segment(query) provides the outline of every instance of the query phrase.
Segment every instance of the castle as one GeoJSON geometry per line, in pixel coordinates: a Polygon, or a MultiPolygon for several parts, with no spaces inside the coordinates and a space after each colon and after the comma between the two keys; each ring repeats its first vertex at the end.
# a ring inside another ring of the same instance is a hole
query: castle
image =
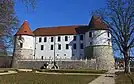
{"type": "Polygon", "coordinates": [[[15,37],[14,57],[13,58],[14,62],[13,63],[13,67],[16,67],[17,61],[20,60],[50,60],[64,60],[62,61],[71,60],[83,60],[87,59],[88,60],[92,59],[96,59],[97,68],[100,69],[109,69],[114,66],[114,60],[113,56],[111,39],[111,35],[108,30],[107,26],[100,18],[96,16],[92,16],[91,20],[89,23],[89,25],[83,25],[65,26],[51,27],[37,28],[37,29],[33,31],[31,30],[27,21],[25,21],[17,32],[14,37],[15,37]]]}

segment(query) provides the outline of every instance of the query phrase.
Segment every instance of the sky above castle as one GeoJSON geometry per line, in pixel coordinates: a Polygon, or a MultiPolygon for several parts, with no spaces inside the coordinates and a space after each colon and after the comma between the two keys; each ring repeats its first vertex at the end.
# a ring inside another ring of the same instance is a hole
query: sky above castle
{"type": "Polygon", "coordinates": [[[29,22],[30,26],[31,29],[34,30],[39,27],[53,26],[70,25],[71,25],[88,24],[90,20],[91,16],[91,12],[96,9],[104,7],[106,2],[104,1],[106,0],[37,0],[37,6],[35,10],[29,9],[28,9],[18,0],[16,1],[15,10],[19,20],[21,25],[25,19],[26,20],[29,22]]]}
{"type": "MultiPolygon", "coordinates": [[[[20,1],[21,0],[15,0],[16,2],[15,9],[17,16],[20,21],[20,25],[26,20],[28,21],[31,29],[34,30],[39,27],[57,26],[70,25],[75,25],[88,24],[91,18],[91,12],[96,9],[103,8],[106,6],[106,0],[37,0],[37,6],[35,10],[29,9],[26,8],[20,1]]],[[[115,54],[115,56],[119,56],[120,55],[117,51],[115,54]]]]}

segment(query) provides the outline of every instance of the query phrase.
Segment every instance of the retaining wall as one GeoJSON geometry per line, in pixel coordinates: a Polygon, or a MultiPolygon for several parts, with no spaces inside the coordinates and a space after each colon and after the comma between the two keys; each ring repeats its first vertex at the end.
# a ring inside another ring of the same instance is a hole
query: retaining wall
{"type": "MultiPolygon", "coordinates": [[[[96,60],[94,59],[92,60],[84,60],[80,61],[82,60],[77,60],[63,61],[56,61],[56,63],[60,69],[82,69],[80,68],[85,69],[96,69],[96,60]]],[[[45,63],[49,62],[48,63],[51,61],[41,60],[43,61],[39,60],[40,61],[36,60],[20,60],[18,61],[16,66],[18,67],[16,68],[30,68],[37,69],[41,68],[41,65],[42,67],[45,63]]]]}
{"type": "Polygon", "coordinates": [[[11,68],[12,58],[12,56],[0,56],[0,68],[11,68]]]}

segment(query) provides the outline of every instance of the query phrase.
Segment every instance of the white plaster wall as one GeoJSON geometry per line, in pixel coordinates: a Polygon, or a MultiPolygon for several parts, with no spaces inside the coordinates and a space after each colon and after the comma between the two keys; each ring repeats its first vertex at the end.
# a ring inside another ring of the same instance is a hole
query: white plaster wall
{"type": "Polygon", "coordinates": [[[77,40],[75,41],[73,41],[74,37],[74,35],[60,35],[61,39],[60,43],[59,41],[58,43],[58,36],[40,36],[36,37],[36,46],[35,59],[41,59],[42,55],[43,57],[43,59],[52,59],[53,61],[54,55],[54,50],[49,49],[51,48],[51,45],[54,45],[54,42],[51,42],[51,37],[54,37],[55,43],[55,57],[58,59],[63,59],[61,60],[66,59],[79,58],[81,53],[84,57],[83,48],[81,51],[80,46],[80,42],[84,42],[79,40],[79,35],[76,35],[77,37],[76,36],[77,40]],[[74,43],[76,43],[77,48],[75,51],[72,46],[73,46],[74,43]],[[61,44],[61,50],[58,50],[58,44],[61,44]],[[66,44],[69,44],[69,48],[67,51],[66,47],[66,44]],[[65,36],[68,36],[68,41],[65,41],[65,36]],[[47,37],[47,42],[44,42],[44,37],[47,37]],[[41,45],[44,45],[44,50],[41,50],[41,45]],[[39,37],[43,38],[42,39],[42,42],[39,42],[39,37]]]}
{"type": "MultiPolygon", "coordinates": [[[[107,30],[94,30],[93,33],[93,45],[108,45],[108,39],[111,38],[111,34],[109,38],[108,35],[107,30]]],[[[110,44],[111,46],[111,41],[110,44]]]]}
{"type": "Polygon", "coordinates": [[[85,39],[83,34],[83,41],[81,40],[80,39],[80,34],[77,34],[76,37],[76,41],[73,41],[73,43],[76,43],[76,49],[73,49],[74,59],[81,59],[84,55],[84,49],[80,49],[80,45],[82,42],[84,46],[84,38],[85,39]]]}
{"type": "Polygon", "coordinates": [[[34,49],[35,45],[34,47],[35,38],[32,36],[25,35],[21,35],[21,36],[16,36],[15,41],[16,39],[15,48],[15,53],[18,59],[33,59],[34,57],[34,49]],[[24,44],[23,45],[22,48],[20,47],[20,43],[24,44]],[[21,37],[21,39],[19,38],[21,37]]]}
{"type": "Polygon", "coordinates": [[[85,47],[92,45],[92,44],[89,43],[94,41],[91,40],[93,39],[89,37],[89,32],[90,31],[86,32],[84,38],[85,36],[85,43],[84,41],[85,47]]]}
{"type": "Polygon", "coordinates": [[[32,36],[22,35],[21,38],[22,36],[22,40],[19,40],[19,36],[17,36],[16,41],[16,49],[31,49],[34,50],[34,37],[32,36]],[[20,47],[20,43],[23,43],[23,47],[21,48],[20,47]]]}

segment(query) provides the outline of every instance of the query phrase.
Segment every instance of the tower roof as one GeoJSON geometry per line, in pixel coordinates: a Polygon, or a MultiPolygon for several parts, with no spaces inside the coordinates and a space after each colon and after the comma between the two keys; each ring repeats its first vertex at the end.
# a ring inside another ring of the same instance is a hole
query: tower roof
{"type": "Polygon", "coordinates": [[[91,20],[89,24],[89,28],[94,30],[101,29],[99,30],[104,29],[108,29],[106,25],[103,21],[102,19],[101,21],[101,18],[97,16],[92,16],[91,20]]]}
{"type": "Polygon", "coordinates": [[[28,22],[26,21],[24,21],[20,28],[15,35],[28,35],[33,36],[34,35],[29,26],[28,22]]]}

